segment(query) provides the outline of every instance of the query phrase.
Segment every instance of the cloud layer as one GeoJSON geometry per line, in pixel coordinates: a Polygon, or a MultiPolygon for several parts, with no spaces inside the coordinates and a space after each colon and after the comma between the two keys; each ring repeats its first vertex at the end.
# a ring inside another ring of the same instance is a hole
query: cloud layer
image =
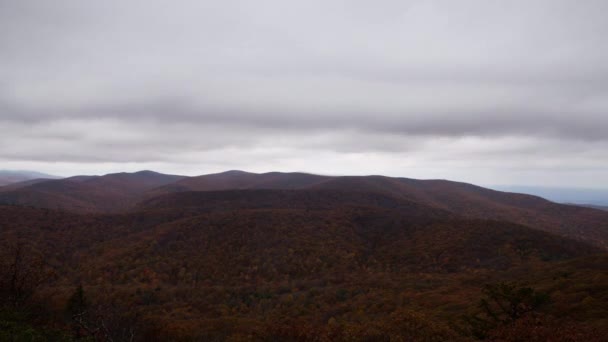
{"type": "Polygon", "coordinates": [[[16,1],[0,0],[0,162],[8,168],[33,168],[62,175],[156,168],[161,171],[194,174],[236,168],[258,171],[295,170],[335,174],[362,174],[375,173],[424,178],[449,178],[481,183],[506,183],[608,187],[608,23],[605,19],[608,3],[600,0],[464,1],[232,1],[99,1],[59,0],[51,2],[27,0],[16,1]]]}

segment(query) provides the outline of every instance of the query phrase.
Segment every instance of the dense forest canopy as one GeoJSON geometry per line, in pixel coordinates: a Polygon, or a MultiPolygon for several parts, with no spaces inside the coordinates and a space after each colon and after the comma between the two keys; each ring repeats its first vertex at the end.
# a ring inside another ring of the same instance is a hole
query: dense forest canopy
{"type": "MultiPolygon", "coordinates": [[[[32,201],[30,205],[0,205],[2,324],[3,336],[15,336],[16,340],[47,339],[115,341],[162,340],[283,340],[322,341],[349,340],[408,340],[431,341],[486,339],[500,341],[534,340],[577,341],[600,341],[608,322],[608,257],[603,239],[607,232],[599,222],[607,213],[591,209],[559,205],[531,196],[497,192],[460,183],[372,177],[325,177],[301,174],[241,174],[232,172],[195,179],[144,174],[70,181],[69,185],[100,181],[108,192],[100,195],[121,198],[126,191],[138,192],[117,211],[106,207],[63,207],[59,210],[32,201]],[[122,185],[122,192],[111,192],[107,178],[122,185]]],[[[64,195],[68,204],[75,197],[74,186],[63,192],[64,180],[54,180],[44,186],[64,195]]]]}

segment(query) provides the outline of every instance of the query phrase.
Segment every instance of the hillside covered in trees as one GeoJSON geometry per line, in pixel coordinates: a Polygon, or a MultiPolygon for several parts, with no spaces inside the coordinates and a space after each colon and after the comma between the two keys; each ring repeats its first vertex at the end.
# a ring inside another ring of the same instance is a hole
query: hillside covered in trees
{"type": "Polygon", "coordinates": [[[608,332],[608,254],[606,250],[608,213],[594,209],[560,205],[536,197],[492,191],[467,184],[444,181],[426,181],[381,177],[330,177],[301,174],[255,174],[234,172],[198,177],[167,176],[148,172],[45,182],[8,189],[0,210],[0,287],[1,295],[0,339],[28,340],[167,341],[360,341],[461,341],[482,340],[505,341],[600,341],[608,332]],[[33,201],[44,191],[44,201],[33,201]]]}

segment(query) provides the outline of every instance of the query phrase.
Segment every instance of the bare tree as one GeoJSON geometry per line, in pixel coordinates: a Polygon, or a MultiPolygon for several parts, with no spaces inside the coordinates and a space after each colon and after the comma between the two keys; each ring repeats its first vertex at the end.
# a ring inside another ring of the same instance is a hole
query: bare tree
{"type": "Polygon", "coordinates": [[[135,341],[138,324],[138,316],[130,314],[118,305],[104,303],[93,305],[89,304],[85,296],[83,286],[79,285],[69,300],[66,310],[71,316],[72,321],[74,325],[74,335],[78,338],[86,336],[100,342],[130,342],[135,341]]]}

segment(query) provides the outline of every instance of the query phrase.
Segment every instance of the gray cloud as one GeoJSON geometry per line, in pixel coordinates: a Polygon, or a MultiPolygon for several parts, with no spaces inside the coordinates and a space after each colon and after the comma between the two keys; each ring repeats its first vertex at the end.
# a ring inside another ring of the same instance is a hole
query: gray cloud
{"type": "Polygon", "coordinates": [[[558,169],[596,177],[607,188],[608,133],[608,21],[604,19],[608,4],[602,0],[464,1],[278,1],[120,1],[86,2],[77,0],[37,1],[0,1],[0,162],[22,168],[29,166],[65,174],[150,166],[168,170],[201,173],[225,167],[264,170],[284,168],[327,173],[383,173],[406,176],[456,178],[478,182],[538,182],[521,175],[541,175],[542,180],[583,183],[558,169]]]}

